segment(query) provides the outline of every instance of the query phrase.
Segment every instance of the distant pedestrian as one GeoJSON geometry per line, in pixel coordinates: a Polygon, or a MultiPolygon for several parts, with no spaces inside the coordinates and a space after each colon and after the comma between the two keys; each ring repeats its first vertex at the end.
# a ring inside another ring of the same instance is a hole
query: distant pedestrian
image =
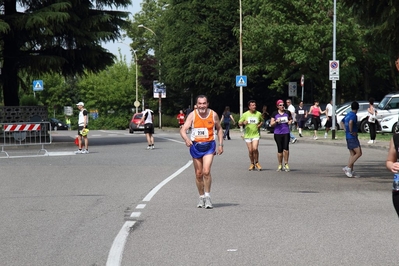
{"type": "Polygon", "coordinates": [[[370,98],[369,101],[369,106],[367,110],[368,112],[368,123],[369,127],[370,139],[368,142],[368,144],[373,144],[375,143],[376,135],[376,119],[377,111],[374,107],[374,98],[370,98]]]}
{"type": "Polygon", "coordinates": [[[284,170],[287,172],[291,171],[288,163],[289,161],[289,154],[290,132],[289,126],[292,122],[291,112],[285,109],[283,100],[276,101],[277,111],[273,112],[271,116],[271,124],[274,128],[274,139],[276,143],[277,147],[277,153],[278,165],[277,172],[284,170]],[[284,168],[283,165],[283,158],[284,160],[284,168]]]}
{"type": "Polygon", "coordinates": [[[177,116],[178,123],[180,128],[182,127],[185,121],[185,116],[183,112],[183,110],[180,110],[178,115],[177,116]]]}
{"type": "Polygon", "coordinates": [[[266,129],[266,121],[270,119],[270,115],[267,109],[267,105],[263,105],[262,110],[262,117],[264,121],[261,127],[261,128],[264,132],[266,129]]]}
{"type": "Polygon", "coordinates": [[[343,170],[348,177],[361,177],[355,173],[354,168],[354,164],[362,155],[362,151],[360,143],[357,134],[358,130],[357,125],[357,112],[359,108],[359,103],[355,101],[351,105],[352,111],[348,113],[341,121],[341,125],[345,132],[346,137],[347,147],[350,153],[350,154],[347,166],[344,167],[343,170]]]}
{"type": "Polygon", "coordinates": [[[248,103],[248,108],[249,110],[244,113],[241,117],[238,122],[239,126],[245,126],[244,139],[246,143],[248,149],[250,162],[249,171],[256,169],[260,172],[262,168],[259,162],[259,153],[258,149],[260,136],[260,128],[263,122],[262,114],[256,110],[256,104],[255,100],[250,100],[248,103]]]}
{"type": "Polygon", "coordinates": [[[315,99],[314,104],[310,109],[308,113],[312,115],[312,123],[314,127],[314,132],[313,139],[316,140],[318,139],[317,134],[317,132],[321,123],[320,116],[320,115],[324,113],[321,109],[319,105],[319,101],[315,99]]]}
{"type": "Polygon", "coordinates": [[[308,111],[304,109],[303,102],[304,101],[300,101],[298,107],[296,116],[297,120],[299,136],[302,137],[302,131],[305,125],[307,116],[308,116],[308,111]]]}
{"type": "Polygon", "coordinates": [[[155,148],[154,145],[154,138],[153,136],[154,132],[154,128],[153,121],[154,113],[153,111],[149,109],[149,105],[147,104],[145,104],[145,109],[142,113],[142,117],[141,120],[137,123],[137,127],[139,127],[140,124],[144,122],[144,132],[146,135],[146,137],[148,144],[147,150],[151,150],[155,148]]]}
{"type": "Polygon", "coordinates": [[[290,134],[290,139],[293,144],[297,142],[297,138],[294,136],[292,132],[295,128],[295,108],[292,104],[290,99],[288,99],[287,101],[286,99],[287,109],[287,110],[291,112],[292,119],[292,123],[289,124],[290,134]]]}
{"type": "Polygon", "coordinates": [[[212,209],[213,207],[210,194],[212,181],[211,170],[214,155],[221,155],[223,152],[223,133],[217,113],[208,108],[208,98],[204,95],[198,95],[196,102],[198,108],[188,115],[184,124],[180,131],[181,136],[185,142],[186,146],[190,148],[190,153],[192,157],[196,179],[196,183],[199,194],[199,201],[196,208],[212,209]],[[187,136],[186,131],[191,125],[193,126],[190,138],[187,136]],[[218,138],[219,145],[216,149],[216,138],[218,138]]]}
{"type": "Polygon", "coordinates": [[[89,120],[87,111],[84,107],[84,102],[80,102],[76,105],[79,110],[78,123],[78,138],[79,142],[78,145],[79,149],[74,153],[79,154],[87,154],[89,153],[88,146],[88,139],[87,135],[88,129],[88,124],[89,120]],[[84,142],[84,148],[86,149],[82,149],[83,143],[81,142],[84,142]]]}
{"type": "Polygon", "coordinates": [[[332,126],[333,112],[332,99],[326,106],[325,112],[326,116],[325,131],[324,138],[327,138],[328,134],[329,131],[332,126]]]}
{"type": "Polygon", "coordinates": [[[232,120],[234,126],[235,122],[235,121],[233,117],[230,112],[230,107],[228,106],[226,106],[221,118],[221,123],[223,123],[225,131],[224,130],[223,139],[225,140],[227,136],[228,141],[229,140],[231,140],[229,132],[230,130],[230,124],[232,120]]]}
{"type": "Polygon", "coordinates": [[[65,116],[65,122],[67,126],[68,130],[71,130],[71,121],[69,117],[67,116],[65,116]]]}

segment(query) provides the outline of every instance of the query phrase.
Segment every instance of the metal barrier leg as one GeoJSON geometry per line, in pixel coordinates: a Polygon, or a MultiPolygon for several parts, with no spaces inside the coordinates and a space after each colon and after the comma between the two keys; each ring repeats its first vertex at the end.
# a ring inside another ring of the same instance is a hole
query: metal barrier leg
{"type": "Polygon", "coordinates": [[[10,157],[8,153],[4,150],[4,146],[2,146],[2,148],[1,153],[5,153],[8,159],[10,157]]]}
{"type": "Polygon", "coordinates": [[[42,143],[41,148],[38,152],[37,155],[39,155],[41,151],[45,151],[44,152],[43,156],[47,156],[45,155],[49,156],[49,155],[48,151],[44,148],[44,143],[43,145],[42,143]]]}

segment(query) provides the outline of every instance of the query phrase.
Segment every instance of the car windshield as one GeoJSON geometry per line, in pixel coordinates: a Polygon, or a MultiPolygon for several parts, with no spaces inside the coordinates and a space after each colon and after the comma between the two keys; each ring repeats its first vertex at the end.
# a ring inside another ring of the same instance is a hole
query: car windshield
{"type": "Polygon", "coordinates": [[[380,109],[384,109],[384,108],[390,99],[392,97],[384,97],[382,101],[378,104],[377,108],[380,109]]]}

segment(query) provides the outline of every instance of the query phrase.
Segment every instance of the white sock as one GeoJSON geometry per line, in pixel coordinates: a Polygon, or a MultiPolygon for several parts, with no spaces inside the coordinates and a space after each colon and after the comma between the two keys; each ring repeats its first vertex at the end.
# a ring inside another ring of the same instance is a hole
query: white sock
{"type": "Polygon", "coordinates": [[[205,197],[210,197],[210,193],[209,192],[205,192],[205,197]]]}
{"type": "Polygon", "coordinates": [[[200,198],[204,198],[205,196],[204,195],[200,195],[200,198]]]}

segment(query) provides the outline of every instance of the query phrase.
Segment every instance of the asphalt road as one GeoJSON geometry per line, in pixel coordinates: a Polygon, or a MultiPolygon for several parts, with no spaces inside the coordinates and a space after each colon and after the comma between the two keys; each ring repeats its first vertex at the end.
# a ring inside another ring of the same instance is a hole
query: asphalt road
{"type": "MultiPolygon", "coordinates": [[[[54,132],[54,142],[46,147],[50,154],[63,156],[49,156],[1,158],[0,210],[2,214],[0,221],[0,260],[2,265],[234,265],[397,265],[396,257],[398,233],[396,229],[398,218],[392,206],[391,191],[392,176],[384,167],[387,143],[372,146],[363,145],[363,155],[355,166],[362,179],[347,178],[342,171],[349,154],[342,140],[319,140],[301,139],[290,147],[290,172],[277,172],[276,147],[271,135],[263,135],[260,144],[260,163],[264,169],[259,172],[248,172],[249,161],[246,147],[238,132],[232,133],[232,140],[225,141],[224,154],[215,157],[212,172],[213,179],[212,194],[214,210],[196,209],[198,195],[195,187],[193,166],[187,149],[176,131],[156,131],[155,150],[147,151],[144,134],[129,134],[125,131],[94,131],[90,132],[90,154],[70,155],[76,148],[73,143],[74,132],[54,132]]],[[[27,149],[14,149],[9,154],[21,156],[28,153],[27,149]]]]}

